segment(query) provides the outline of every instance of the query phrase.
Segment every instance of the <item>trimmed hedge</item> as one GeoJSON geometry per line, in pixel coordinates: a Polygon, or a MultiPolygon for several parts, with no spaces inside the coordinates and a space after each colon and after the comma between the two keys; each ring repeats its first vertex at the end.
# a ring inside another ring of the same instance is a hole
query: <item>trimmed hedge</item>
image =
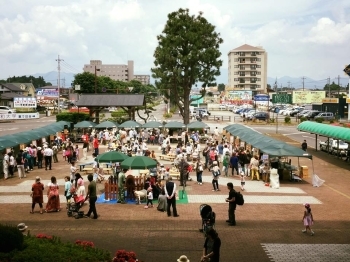
{"type": "Polygon", "coordinates": [[[65,121],[73,123],[77,123],[82,121],[89,120],[89,114],[85,113],[77,112],[69,112],[65,113],[61,113],[56,115],[56,121],[65,121]]]}
{"type": "MultiPolygon", "coordinates": [[[[14,250],[22,250],[24,247],[24,238],[22,233],[16,227],[8,225],[4,225],[0,224],[0,252],[4,252],[5,253],[10,252],[14,250]]],[[[2,261],[1,258],[0,256],[0,261],[2,261]]]]}

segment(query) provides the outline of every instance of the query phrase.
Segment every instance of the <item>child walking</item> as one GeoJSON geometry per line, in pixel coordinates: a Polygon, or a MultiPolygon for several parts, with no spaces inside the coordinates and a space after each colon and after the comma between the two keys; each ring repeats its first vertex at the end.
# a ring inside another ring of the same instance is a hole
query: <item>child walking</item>
{"type": "Polygon", "coordinates": [[[147,191],[148,191],[147,198],[147,203],[145,207],[145,208],[152,207],[153,207],[153,196],[152,187],[149,187],[147,191]]]}
{"type": "Polygon", "coordinates": [[[72,184],[70,180],[70,178],[71,177],[67,176],[65,178],[65,195],[67,203],[67,208],[68,210],[68,205],[69,205],[71,200],[72,194],[71,195],[72,184]]]}
{"type": "Polygon", "coordinates": [[[244,191],[245,181],[245,175],[243,171],[242,170],[240,174],[241,178],[241,190],[244,191]]]}
{"type": "Polygon", "coordinates": [[[303,220],[302,220],[304,224],[305,228],[306,229],[302,230],[303,233],[307,233],[307,230],[310,230],[311,237],[312,236],[314,235],[314,231],[312,231],[311,227],[313,224],[313,216],[311,211],[310,204],[306,203],[307,204],[304,204],[306,210],[304,212],[303,220]]]}

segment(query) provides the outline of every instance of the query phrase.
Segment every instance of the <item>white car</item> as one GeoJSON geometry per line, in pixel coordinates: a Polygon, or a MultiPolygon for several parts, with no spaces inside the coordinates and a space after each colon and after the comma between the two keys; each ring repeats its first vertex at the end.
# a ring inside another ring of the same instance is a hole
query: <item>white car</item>
{"type": "Polygon", "coordinates": [[[9,114],[16,113],[16,110],[11,108],[7,106],[0,106],[0,114],[9,114]]]}

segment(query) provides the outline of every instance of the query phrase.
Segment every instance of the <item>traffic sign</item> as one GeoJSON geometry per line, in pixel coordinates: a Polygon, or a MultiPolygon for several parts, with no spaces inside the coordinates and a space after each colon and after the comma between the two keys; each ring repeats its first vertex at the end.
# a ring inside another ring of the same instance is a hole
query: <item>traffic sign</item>
{"type": "Polygon", "coordinates": [[[350,64],[346,66],[343,71],[349,76],[350,76],[350,64]]]}

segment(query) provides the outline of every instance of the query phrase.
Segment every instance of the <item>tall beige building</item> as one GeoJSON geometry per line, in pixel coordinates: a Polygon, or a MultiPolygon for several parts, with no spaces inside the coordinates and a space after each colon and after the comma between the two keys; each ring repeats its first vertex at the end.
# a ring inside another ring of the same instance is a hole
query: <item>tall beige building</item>
{"type": "Polygon", "coordinates": [[[228,89],[243,90],[247,90],[254,91],[258,93],[265,93],[267,89],[267,52],[260,46],[256,47],[245,44],[232,50],[228,54],[228,89]]]}
{"type": "Polygon", "coordinates": [[[135,79],[140,81],[143,84],[149,84],[150,82],[150,76],[148,75],[134,75],[134,62],[132,61],[128,61],[128,63],[123,65],[124,64],[103,64],[101,60],[90,60],[90,64],[85,64],[83,70],[85,72],[89,72],[98,76],[105,76],[109,77],[114,80],[116,80],[128,82],[135,79]]]}

